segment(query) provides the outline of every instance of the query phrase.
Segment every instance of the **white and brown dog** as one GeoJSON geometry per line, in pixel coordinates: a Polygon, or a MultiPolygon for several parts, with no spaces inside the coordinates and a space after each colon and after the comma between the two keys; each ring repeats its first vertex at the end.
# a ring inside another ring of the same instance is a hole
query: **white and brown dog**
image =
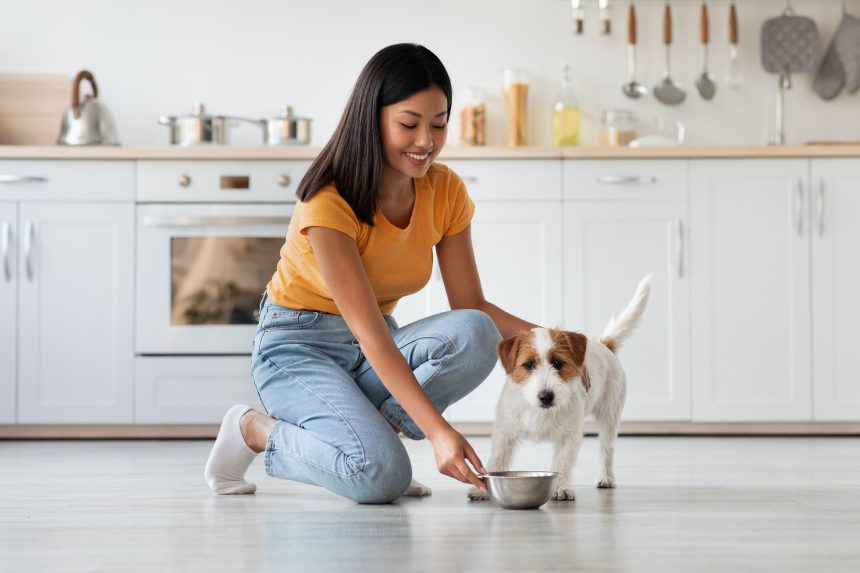
{"type": "MultiPolygon", "coordinates": [[[[555,329],[536,328],[500,341],[497,348],[507,379],[498,403],[491,443],[491,458],[487,467],[489,471],[506,471],[521,439],[550,440],[555,444],[552,471],[559,473],[553,500],[574,500],[571,475],[583,437],[583,427],[586,416],[593,415],[597,424],[602,456],[602,469],[597,488],[614,488],[613,459],[619,421],[626,394],[626,375],[615,353],[637,325],[645,309],[650,294],[651,274],[641,281],[632,300],[621,315],[610,320],[599,341],[590,340],[583,334],[555,329]]],[[[486,494],[474,487],[469,493],[469,499],[487,499],[486,494]]]]}

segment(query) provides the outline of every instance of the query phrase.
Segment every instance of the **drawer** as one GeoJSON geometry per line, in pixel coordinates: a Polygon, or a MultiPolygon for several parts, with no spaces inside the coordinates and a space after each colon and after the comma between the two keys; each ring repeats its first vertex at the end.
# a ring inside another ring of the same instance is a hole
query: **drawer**
{"type": "Polygon", "coordinates": [[[218,202],[222,203],[239,202],[293,202],[297,200],[295,193],[301,180],[311,165],[310,161],[255,160],[251,161],[172,160],[160,161],[140,160],[137,166],[137,201],[142,202],[218,202]]]}
{"type": "Polygon", "coordinates": [[[525,202],[540,201],[556,201],[561,199],[561,161],[557,160],[450,160],[441,162],[457,173],[464,182],[471,197],[477,201],[521,201],[525,202]]]}
{"type": "Polygon", "coordinates": [[[564,160],[564,200],[683,200],[687,199],[688,175],[688,160],[661,160],[639,159],[637,160],[564,160]]]}
{"type": "Polygon", "coordinates": [[[0,200],[43,201],[134,201],[134,161],[86,160],[2,160],[0,164],[0,200]]]}
{"type": "Polygon", "coordinates": [[[219,424],[228,408],[238,403],[244,403],[260,411],[265,412],[259,400],[250,372],[251,356],[192,356],[186,357],[136,357],[135,362],[135,424],[219,424]]]}

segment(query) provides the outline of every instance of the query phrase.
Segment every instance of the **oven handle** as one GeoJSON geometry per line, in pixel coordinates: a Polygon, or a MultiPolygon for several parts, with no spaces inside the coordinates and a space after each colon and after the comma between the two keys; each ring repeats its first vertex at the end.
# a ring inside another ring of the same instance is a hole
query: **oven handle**
{"type": "Polygon", "coordinates": [[[143,217],[143,225],[157,227],[198,227],[221,226],[254,225],[289,225],[291,217],[275,216],[170,216],[148,215],[143,217]]]}

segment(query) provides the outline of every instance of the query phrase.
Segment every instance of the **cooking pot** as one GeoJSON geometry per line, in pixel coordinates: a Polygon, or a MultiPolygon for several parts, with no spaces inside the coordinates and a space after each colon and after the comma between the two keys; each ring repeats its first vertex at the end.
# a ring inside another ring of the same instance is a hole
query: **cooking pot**
{"type": "Polygon", "coordinates": [[[71,104],[62,119],[60,133],[57,141],[58,145],[119,145],[112,116],[104,105],[97,100],[98,92],[97,85],[92,74],[86,70],[82,70],[75,77],[72,84],[71,104]],[[87,94],[81,101],[80,92],[80,85],[85,80],[90,83],[92,94],[87,94]]]}
{"type": "Polygon", "coordinates": [[[193,107],[191,115],[177,116],[162,116],[158,118],[159,123],[170,127],[170,144],[175,145],[186,146],[190,145],[207,144],[224,145],[228,143],[227,130],[235,124],[227,120],[232,119],[222,115],[214,116],[206,114],[204,103],[195,102],[193,107]]]}
{"type": "Polygon", "coordinates": [[[265,144],[270,146],[287,145],[306,145],[310,143],[311,118],[302,118],[294,116],[292,107],[283,105],[279,116],[264,120],[264,140],[265,144]]]}

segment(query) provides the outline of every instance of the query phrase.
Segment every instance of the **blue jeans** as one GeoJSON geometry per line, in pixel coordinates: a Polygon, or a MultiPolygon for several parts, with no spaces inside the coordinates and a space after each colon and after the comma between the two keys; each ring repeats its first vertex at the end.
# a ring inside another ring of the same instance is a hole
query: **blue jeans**
{"type": "MultiPolygon", "coordinates": [[[[394,424],[407,438],[418,439],[425,437],[406,411],[390,394],[362,353],[359,345],[341,316],[316,311],[296,310],[279,306],[264,296],[260,308],[260,320],[253,346],[251,371],[259,396],[269,415],[278,420],[270,432],[264,456],[267,475],[317,485],[359,503],[385,503],[397,499],[410,485],[412,468],[406,450],[387,422],[394,424]]],[[[489,316],[477,310],[456,310],[441,313],[399,328],[392,317],[385,316],[395,342],[412,369],[420,385],[440,413],[477,387],[491,373],[497,358],[495,347],[501,336],[489,316]]]]}

